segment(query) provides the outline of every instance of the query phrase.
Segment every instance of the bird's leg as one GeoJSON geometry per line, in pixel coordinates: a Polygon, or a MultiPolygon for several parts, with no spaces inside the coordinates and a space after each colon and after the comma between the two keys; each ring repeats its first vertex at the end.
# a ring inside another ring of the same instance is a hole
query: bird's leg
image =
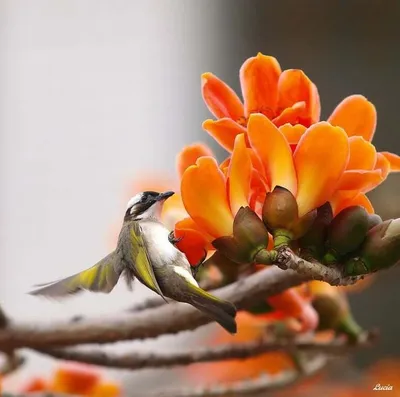
{"type": "Polygon", "coordinates": [[[204,254],[203,256],[198,263],[192,266],[191,265],[192,273],[192,274],[195,279],[201,267],[204,263],[207,257],[207,250],[204,249],[204,254]]]}
{"type": "Polygon", "coordinates": [[[183,237],[178,237],[178,238],[174,235],[174,231],[171,231],[168,236],[168,239],[171,244],[175,245],[182,240],[183,237]]]}

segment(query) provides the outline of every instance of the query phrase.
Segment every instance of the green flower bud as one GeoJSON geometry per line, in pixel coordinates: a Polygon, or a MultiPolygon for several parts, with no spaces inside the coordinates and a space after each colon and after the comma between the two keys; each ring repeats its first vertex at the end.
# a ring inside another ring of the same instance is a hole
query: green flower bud
{"type": "Polygon", "coordinates": [[[375,214],[370,214],[368,217],[369,222],[368,225],[368,229],[372,229],[375,226],[383,222],[382,218],[379,215],[375,214]]]}
{"type": "Polygon", "coordinates": [[[226,236],[218,238],[212,242],[212,245],[225,256],[234,262],[242,264],[251,263],[257,252],[266,247],[268,243],[268,232],[265,226],[259,217],[248,207],[241,207],[235,217],[233,225],[233,236],[226,236]]]}
{"type": "Polygon", "coordinates": [[[386,221],[375,226],[369,231],[363,244],[357,252],[355,257],[346,262],[345,267],[345,271],[347,275],[360,275],[374,272],[381,269],[390,267],[400,263],[400,219],[386,221]]]}
{"type": "Polygon", "coordinates": [[[364,240],[368,231],[369,219],[367,212],[362,206],[352,206],[344,209],[333,219],[328,229],[328,234],[326,243],[327,253],[324,258],[326,264],[335,263],[347,254],[356,250],[360,247],[364,240]]]}
{"type": "Polygon", "coordinates": [[[276,238],[278,235],[282,242],[293,239],[297,239],[304,235],[309,229],[317,215],[316,210],[311,211],[300,218],[298,215],[298,206],[295,198],[290,191],[280,186],[276,186],[273,191],[267,194],[264,203],[262,211],[262,217],[267,228],[276,238]]]}
{"type": "Polygon", "coordinates": [[[267,193],[262,210],[262,218],[269,231],[272,233],[276,230],[282,229],[287,230],[291,229],[293,222],[297,221],[298,217],[298,206],[295,198],[290,191],[277,185],[272,192],[267,193]]]}

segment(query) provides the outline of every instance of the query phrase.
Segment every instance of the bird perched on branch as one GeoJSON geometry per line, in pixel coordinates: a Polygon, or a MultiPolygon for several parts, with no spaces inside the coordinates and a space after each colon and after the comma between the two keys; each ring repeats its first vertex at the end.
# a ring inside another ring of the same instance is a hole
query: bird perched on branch
{"type": "Polygon", "coordinates": [[[163,204],[174,192],[161,193],[149,191],[136,194],[128,203],[123,224],[116,249],[92,267],[81,272],[61,280],[46,284],[38,285],[39,288],[29,293],[33,295],[42,295],[52,297],[63,297],[85,290],[108,293],[113,289],[122,274],[130,283],[135,277],[142,283],[165,299],[167,297],[177,301],[189,303],[217,322],[230,333],[236,333],[236,307],[229,302],[220,299],[201,289],[192,274],[191,267],[185,255],[177,249],[169,240],[169,231],[163,224],[160,219],[163,204]]]}

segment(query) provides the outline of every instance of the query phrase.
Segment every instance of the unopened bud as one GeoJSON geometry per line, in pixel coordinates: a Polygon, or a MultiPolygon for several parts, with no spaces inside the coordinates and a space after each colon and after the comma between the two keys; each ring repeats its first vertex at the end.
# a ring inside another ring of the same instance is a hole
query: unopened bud
{"type": "Polygon", "coordinates": [[[328,252],[324,259],[328,263],[334,263],[347,254],[356,250],[360,247],[364,240],[368,231],[369,219],[368,214],[362,206],[352,206],[344,209],[333,219],[328,229],[328,233],[326,245],[328,252]]]}
{"type": "Polygon", "coordinates": [[[268,232],[265,226],[259,217],[248,207],[241,207],[235,217],[233,225],[233,236],[226,236],[218,238],[212,242],[212,245],[225,256],[236,263],[251,263],[257,252],[264,248],[266,248],[268,243],[268,232]]]}
{"type": "Polygon", "coordinates": [[[325,248],[324,246],[327,236],[327,231],[330,224],[333,218],[333,213],[332,208],[329,202],[328,202],[318,208],[316,216],[313,223],[305,235],[299,241],[302,251],[306,252],[315,258],[319,258],[323,256],[325,248]]]}
{"type": "Polygon", "coordinates": [[[360,275],[374,272],[381,269],[390,267],[400,263],[400,219],[386,221],[375,226],[369,231],[364,242],[358,251],[356,256],[345,263],[345,271],[347,275],[360,275]]]}
{"type": "Polygon", "coordinates": [[[375,226],[383,222],[382,218],[379,215],[375,214],[370,214],[368,217],[368,229],[372,229],[375,226]]]}
{"type": "Polygon", "coordinates": [[[262,214],[263,220],[269,231],[275,236],[278,234],[287,238],[288,239],[297,239],[304,235],[308,231],[316,216],[316,211],[314,210],[299,218],[298,213],[298,206],[295,198],[290,191],[277,185],[272,192],[267,193],[262,210],[262,214]]]}

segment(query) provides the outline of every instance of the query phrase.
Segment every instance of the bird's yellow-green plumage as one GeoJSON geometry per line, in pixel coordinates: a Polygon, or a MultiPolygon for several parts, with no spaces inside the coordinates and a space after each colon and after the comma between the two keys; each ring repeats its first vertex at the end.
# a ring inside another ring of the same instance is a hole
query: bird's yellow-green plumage
{"type": "Polygon", "coordinates": [[[135,274],[137,278],[141,280],[143,284],[157,293],[161,296],[164,297],[156,278],[147,253],[147,249],[144,241],[142,235],[142,231],[140,226],[138,222],[136,222],[131,224],[129,232],[130,232],[130,241],[131,245],[132,261],[136,264],[135,269],[135,274]]]}

